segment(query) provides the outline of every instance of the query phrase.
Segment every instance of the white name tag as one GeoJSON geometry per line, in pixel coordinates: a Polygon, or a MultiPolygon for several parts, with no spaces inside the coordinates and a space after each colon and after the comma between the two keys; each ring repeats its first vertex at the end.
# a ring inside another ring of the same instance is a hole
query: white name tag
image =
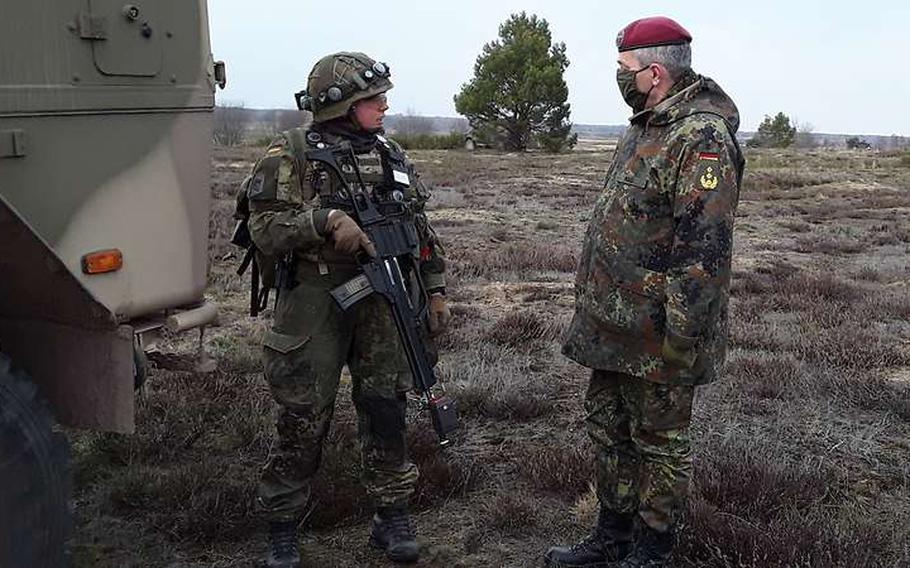
{"type": "Polygon", "coordinates": [[[407,173],[397,170],[393,170],[393,177],[395,182],[403,185],[409,187],[410,183],[409,176],[407,173]]]}

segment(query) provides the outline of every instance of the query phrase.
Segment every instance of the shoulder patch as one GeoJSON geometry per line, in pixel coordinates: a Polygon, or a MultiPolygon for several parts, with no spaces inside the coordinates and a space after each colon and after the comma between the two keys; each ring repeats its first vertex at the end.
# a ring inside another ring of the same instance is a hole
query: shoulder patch
{"type": "Polygon", "coordinates": [[[250,181],[247,192],[248,199],[255,200],[260,197],[263,191],[264,181],[265,177],[262,171],[256,173],[254,177],[250,181]]]}
{"type": "Polygon", "coordinates": [[[277,186],[277,172],[281,159],[279,155],[272,155],[267,153],[265,157],[261,159],[257,166],[249,185],[248,192],[248,198],[251,200],[272,200],[276,198],[277,186]]]}

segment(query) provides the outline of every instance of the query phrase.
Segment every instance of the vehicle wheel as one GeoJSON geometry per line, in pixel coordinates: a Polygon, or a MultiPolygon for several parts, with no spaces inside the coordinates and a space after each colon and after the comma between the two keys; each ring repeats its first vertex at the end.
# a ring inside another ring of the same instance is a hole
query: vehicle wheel
{"type": "Polygon", "coordinates": [[[9,358],[0,353],[0,567],[58,568],[69,565],[66,543],[72,528],[70,498],[72,486],[69,447],[66,437],[56,426],[48,410],[38,398],[36,387],[22,371],[14,369],[9,358]]]}

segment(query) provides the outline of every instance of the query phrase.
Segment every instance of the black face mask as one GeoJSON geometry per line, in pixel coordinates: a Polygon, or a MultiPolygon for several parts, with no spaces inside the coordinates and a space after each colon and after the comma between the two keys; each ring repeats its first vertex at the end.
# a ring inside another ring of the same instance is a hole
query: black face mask
{"type": "Polygon", "coordinates": [[[655,85],[653,85],[645,94],[637,90],[636,83],[637,74],[650,68],[650,66],[645,66],[637,70],[631,70],[617,69],[617,84],[624,100],[632,109],[635,114],[644,110],[648,98],[655,85]]]}
{"type": "Polygon", "coordinates": [[[382,133],[382,129],[376,132],[369,132],[362,129],[350,113],[347,115],[319,124],[322,131],[342,137],[350,142],[356,154],[368,153],[373,149],[377,142],[377,134],[382,133]]]}

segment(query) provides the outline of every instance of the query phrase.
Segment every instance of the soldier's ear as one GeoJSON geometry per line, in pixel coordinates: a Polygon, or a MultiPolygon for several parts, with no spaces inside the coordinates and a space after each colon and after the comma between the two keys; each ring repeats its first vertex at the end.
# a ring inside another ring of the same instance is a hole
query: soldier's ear
{"type": "Polygon", "coordinates": [[[653,63],[650,67],[651,75],[652,79],[652,85],[655,86],[662,81],[669,80],[669,75],[665,67],[657,63],[653,63]]]}

